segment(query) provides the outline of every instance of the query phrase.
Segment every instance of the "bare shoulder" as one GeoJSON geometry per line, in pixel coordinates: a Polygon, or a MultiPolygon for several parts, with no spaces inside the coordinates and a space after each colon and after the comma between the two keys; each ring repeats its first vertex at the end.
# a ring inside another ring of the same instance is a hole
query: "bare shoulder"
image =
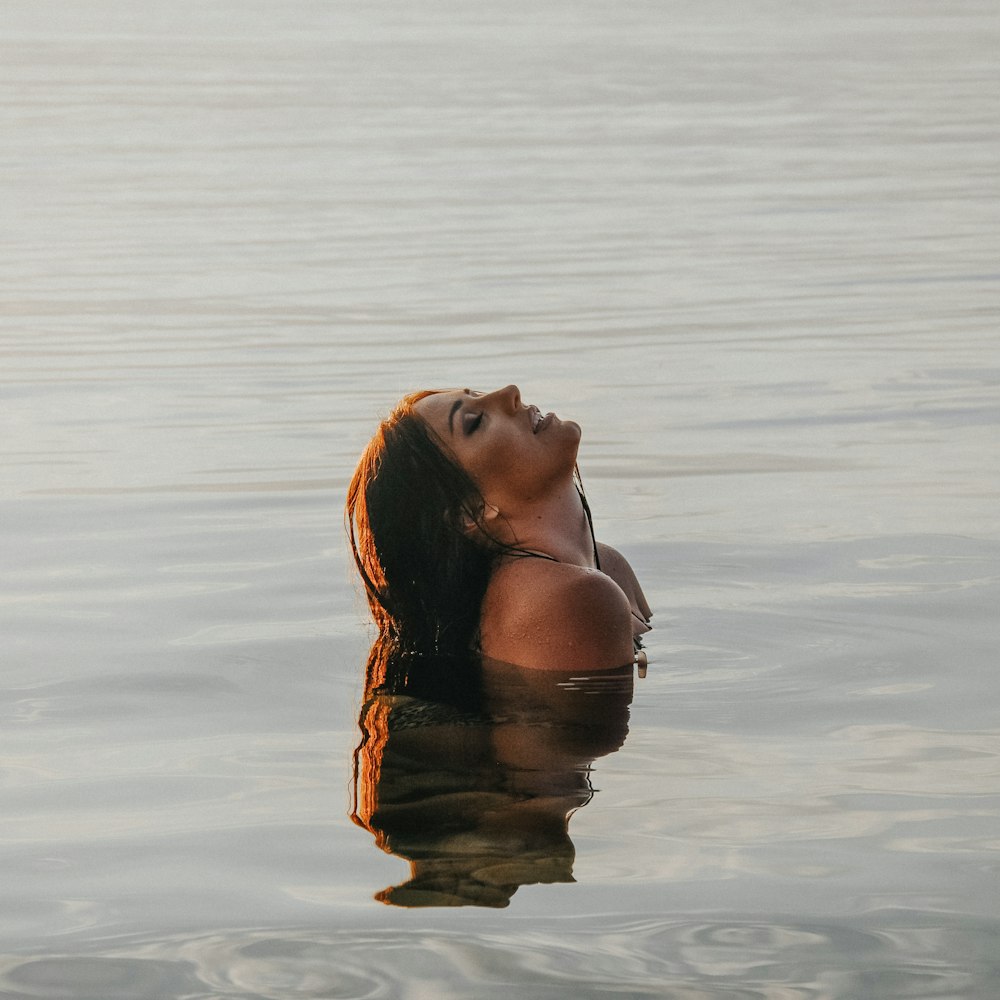
{"type": "Polygon", "coordinates": [[[483,603],[481,617],[481,646],[484,656],[530,668],[562,670],[605,669],[629,663],[633,655],[630,598],[615,580],[604,572],[538,559],[525,558],[509,561],[494,572],[483,603]]]}
{"type": "Polygon", "coordinates": [[[647,620],[651,618],[652,612],[636,576],[631,566],[622,554],[610,546],[602,543],[597,543],[598,552],[602,570],[618,584],[628,597],[633,608],[641,614],[647,620]]]}

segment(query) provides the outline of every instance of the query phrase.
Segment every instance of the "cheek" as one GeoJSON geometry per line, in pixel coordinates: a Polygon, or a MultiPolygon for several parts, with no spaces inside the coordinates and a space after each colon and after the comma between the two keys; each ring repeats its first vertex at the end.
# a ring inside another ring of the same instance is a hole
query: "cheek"
{"type": "Polygon", "coordinates": [[[484,495],[494,492],[505,485],[523,479],[533,466],[530,451],[524,448],[525,442],[506,435],[495,435],[488,441],[484,441],[474,453],[463,456],[462,464],[484,495]]]}
{"type": "Polygon", "coordinates": [[[492,441],[488,447],[484,447],[480,454],[476,456],[475,471],[472,473],[477,482],[502,480],[516,473],[524,458],[523,454],[508,441],[501,439],[492,441]]]}

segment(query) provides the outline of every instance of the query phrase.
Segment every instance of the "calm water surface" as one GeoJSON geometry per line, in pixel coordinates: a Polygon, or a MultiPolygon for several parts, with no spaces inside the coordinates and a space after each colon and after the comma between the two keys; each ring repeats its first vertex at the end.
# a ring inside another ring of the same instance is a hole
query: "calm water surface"
{"type": "Polygon", "coordinates": [[[1000,120],[1000,16],[993,0],[898,4],[573,2],[409,5],[397,3],[8,0],[0,17],[0,153],[4,182],[0,252],[0,509],[3,694],[0,704],[0,996],[7,998],[236,998],[667,997],[679,1000],[993,1000],[1000,992],[1000,627],[1000,120]],[[571,825],[573,882],[521,885],[505,909],[386,907],[373,894],[406,879],[408,867],[347,818],[368,630],[347,562],[339,515],[346,478],[376,419],[402,391],[429,384],[492,387],[515,381],[526,399],[582,423],[581,465],[601,537],[628,553],[656,610],[649,677],[636,683],[624,744],[596,755],[571,825]]]}

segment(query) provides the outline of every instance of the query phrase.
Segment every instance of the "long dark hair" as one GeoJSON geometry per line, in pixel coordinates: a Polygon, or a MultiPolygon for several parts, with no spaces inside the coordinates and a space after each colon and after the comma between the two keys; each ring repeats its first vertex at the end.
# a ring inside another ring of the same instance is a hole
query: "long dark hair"
{"type": "Polygon", "coordinates": [[[368,681],[381,672],[380,685],[390,693],[408,693],[439,700],[439,688],[446,688],[450,679],[427,676],[445,670],[450,657],[466,661],[477,643],[480,608],[498,550],[482,520],[483,499],[474,481],[446,451],[423,420],[413,410],[414,404],[431,393],[421,392],[405,397],[382,423],[364,451],[347,491],[345,520],[355,562],[363,582],[369,607],[379,632],[378,643],[393,654],[371,658],[368,681]],[[479,533],[469,530],[470,522],[479,527],[479,533]]]}

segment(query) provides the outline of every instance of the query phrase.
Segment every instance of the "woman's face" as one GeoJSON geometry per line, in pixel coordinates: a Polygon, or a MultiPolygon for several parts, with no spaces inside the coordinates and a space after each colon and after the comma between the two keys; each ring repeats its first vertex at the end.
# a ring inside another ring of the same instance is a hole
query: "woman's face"
{"type": "Polygon", "coordinates": [[[523,405],[517,386],[511,385],[491,393],[482,393],[467,389],[447,390],[424,397],[415,404],[414,410],[429,426],[475,482],[486,501],[502,510],[540,498],[554,486],[563,484],[572,478],[581,432],[576,422],[560,420],[554,413],[542,414],[537,407],[523,405]]]}

